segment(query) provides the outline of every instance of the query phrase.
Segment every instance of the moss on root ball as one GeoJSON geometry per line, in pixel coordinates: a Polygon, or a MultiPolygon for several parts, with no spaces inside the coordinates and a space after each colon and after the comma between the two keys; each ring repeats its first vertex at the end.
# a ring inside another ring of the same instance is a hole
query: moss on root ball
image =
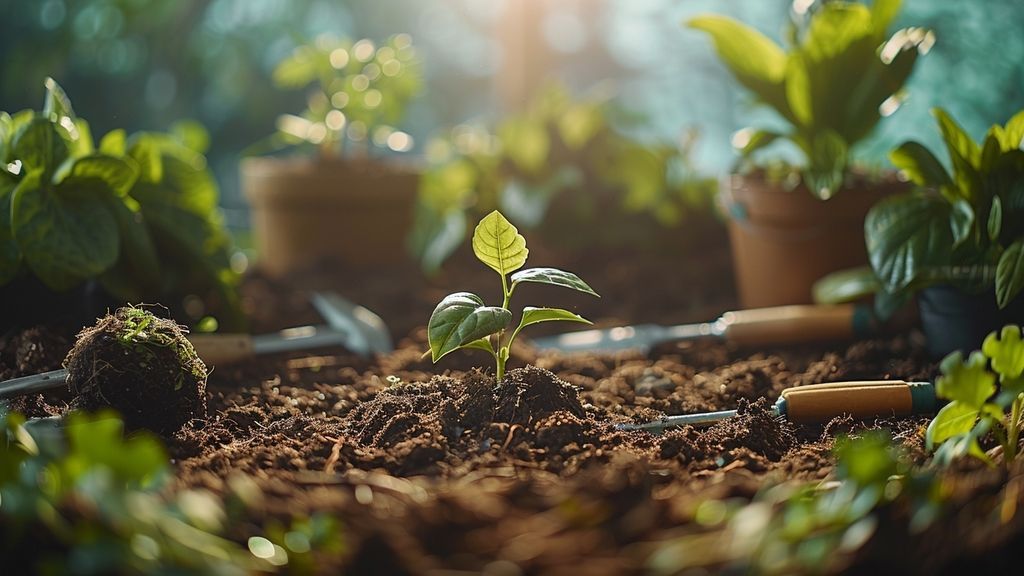
{"type": "Polygon", "coordinates": [[[157,317],[142,308],[125,307],[100,319],[94,327],[86,328],[79,334],[75,345],[63,362],[68,372],[67,382],[75,398],[71,405],[73,409],[92,410],[109,407],[119,411],[128,429],[146,428],[158,433],[168,435],[175,432],[191,419],[206,416],[206,367],[186,337],[183,329],[174,321],[157,317]]]}

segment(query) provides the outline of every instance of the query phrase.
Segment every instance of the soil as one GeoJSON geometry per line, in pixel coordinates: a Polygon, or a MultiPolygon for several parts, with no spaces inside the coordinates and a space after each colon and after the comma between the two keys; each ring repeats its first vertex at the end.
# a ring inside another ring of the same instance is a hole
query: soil
{"type": "MultiPolygon", "coordinates": [[[[886,427],[916,463],[929,460],[922,440],[928,417],[855,421],[842,416],[822,425],[796,425],[776,417],[768,410],[784,388],[821,382],[863,379],[931,380],[938,373],[917,331],[857,342],[746,350],[715,342],[670,343],[648,353],[578,354],[537,353],[525,340],[513,348],[506,380],[495,383],[486,355],[456,351],[435,366],[422,356],[427,347],[424,324],[435,303],[449,291],[468,289],[493,300],[494,272],[462,272],[427,281],[402,269],[356,281],[343,270],[303,280],[307,286],[329,286],[383,314],[398,344],[394,352],[367,360],[340,348],[255,358],[242,364],[213,367],[207,384],[208,416],[188,422],[168,442],[177,472],[174,488],[203,488],[226,496],[246,485],[249,521],[236,527],[244,540],[246,528],[271,519],[318,513],[333,514],[343,522],[344,553],[319,558],[322,574],[649,574],[651,554],[667,541],[716,529],[697,520],[704,501],[746,502],[779,481],[826,481],[833,469],[832,445],[839,435],[886,427]],[[616,426],[675,414],[737,408],[739,415],[706,428],[683,427],[660,434],[621,430],[616,426]]],[[[861,551],[828,568],[884,572],[933,573],[992,568],[1015,557],[1024,535],[1020,465],[1010,473],[965,462],[950,475],[948,516],[921,535],[906,533],[906,510],[882,510],[882,527],[861,551]],[[1002,510],[1006,520],[993,529],[992,509],[1002,510]]],[[[543,290],[517,292],[514,304],[564,304],[606,326],[622,322],[674,322],[708,320],[735,304],[714,262],[724,256],[710,252],[708,267],[672,268],[637,259],[577,263],[573,268],[604,296],[599,300],[543,290]]],[[[244,299],[257,333],[318,319],[302,293],[255,275],[246,281],[244,299]]],[[[0,369],[6,377],[53,367],[54,356],[11,353],[22,341],[60,343],[45,332],[9,336],[0,347],[0,369]]],[[[60,398],[22,400],[22,409],[41,416],[62,410],[60,398]]]]}
{"type": "Polygon", "coordinates": [[[96,324],[81,331],[74,346],[63,362],[68,372],[67,383],[72,396],[71,408],[92,411],[112,407],[120,413],[127,429],[147,428],[159,434],[168,435],[178,431],[188,421],[206,416],[206,368],[187,339],[182,328],[175,321],[157,317],[143,309],[125,307],[99,319],[96,324]]]}

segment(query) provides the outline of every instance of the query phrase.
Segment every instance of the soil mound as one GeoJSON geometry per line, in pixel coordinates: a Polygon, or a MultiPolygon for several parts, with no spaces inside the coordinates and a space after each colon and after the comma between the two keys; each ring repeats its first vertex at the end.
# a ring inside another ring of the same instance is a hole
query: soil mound
{"type": "Polygon", "coordinates": [[[95,410],[109,406],[119,411],[128,429],[146,428],[165,435],[175,433],[190,419],[206,416],[206,369],[180,326],[173,321],[156,317],[150,312],[137,308],[120,308],[113,314],[100,319],[95,326],[83,330],[64,363],[68,373],[68,385],[75,398],[70,406],[75,409],[95,410]]]}

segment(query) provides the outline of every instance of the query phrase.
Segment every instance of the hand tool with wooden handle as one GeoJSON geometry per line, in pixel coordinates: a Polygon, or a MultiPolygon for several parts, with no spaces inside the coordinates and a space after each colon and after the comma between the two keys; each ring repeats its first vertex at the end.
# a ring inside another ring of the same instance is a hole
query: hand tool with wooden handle
{"type": "MultiPolygon", "coordinates": [[[[846,414],[858,419],[934,413],[938,403],[933,384],[926,382],[882,381],[853,381],[816,384],[785,389],[772,409],[776,415],[801,424],[826,422],[834,417],[846,414]]],[[[705,426],[737,415],[736,409],[706,413],[671,416],[645,423],[619,425],[620,430],[643,430],[659,432],[672,427],[688,425],[705,426]]]]}
{"type": "Polygon", "coordinates": [[[542,350],[549,349],[565,352],[588,351],[610,351],[637,349],[645,352],[657,344],[685,340],[718,339],[744,346],[793,344],[804,342],[846,340],[869,336],[875,331],[875,322],[869,306],[851,304],[834,305],[795,305],[726,312],[714,322],[671,326],[664,326],[649,324],[582,331],[533,339],[534,346],[542,350]]]}

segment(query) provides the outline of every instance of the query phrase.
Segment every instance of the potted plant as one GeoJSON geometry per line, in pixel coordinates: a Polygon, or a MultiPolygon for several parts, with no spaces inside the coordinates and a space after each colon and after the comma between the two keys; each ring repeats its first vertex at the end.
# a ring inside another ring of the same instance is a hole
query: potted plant
{"type": "Polygon", "coordinates": [[[392,127],[403,118],[410,100],[420,89],[419,65],[409,36],[401,33],[379,47],[366,38],[355,42],[325,37],[299,47],[273,71],[274,84],[285,89],[312,86],[306,110],[300,115],[282,115],[277,122],[277,133],[265,143],[272,149],[304,149],[313,153],[302,156],[244,158],[241,167],[242,188],[251,204],[253,229],[262,269],[273,277],[307,269],[325,260],[362,266],[391,265],[403,258],[405,231],[411,228],[418,175],[411,167],[373,157],[375,151],[407,152],[412,146],[411,136],[392,127]]]}
{"type": "Polygon", "coordinates": [[[206,134],[196,125],[182,124],[170,134],[140,133],[127,137],[123,130],[111,131],[95,146],[88,123],[74,114],[69,98],[54,80],[46,79],[47,96],[42,112],[27,110],[11,115],[0,111],[0,288],[4,308],[3,327],[58,320],[90,321],[112,304],[149,300],[165,302],[181,317],[194,321],[212,314],[227,326],[237,326],[243,321],[235,292],[236,276],[230,269],[230,239],[223,228],[217,209],[217,189],[200,150],[206,134]]]}
{"type": "Polygon", "coordinates": [[[698,176],[689,161],[690,138],[678,144],[643,141],[622,131],[617,120],[626,114],[601,94],[574,98],[560,85],[551,85],[521,113],[508,116],[495,126],[461,125],[427,145],[428,166],[420,182],[416,226],[410,239],[411,249],[426,270],[435,270],[460,244],[473,220],[499,208],[549,244],[567,250],[645,243],[645,248],[660,243],[652,237],[679,225],[690,213],[710,205],[715,181],[698,176]],[[608,226],[610,211],[618,214],[616,226],[608,226]]]}
{"type": "Polygon", "coordinates": [[[953,169],[950,173],[929,149],[914,141],[904,143],[892,152],[891,159],[919,189],[883,201],[871,210],[864,226],[871,266],[888,298],[905,299],[917,291],[922,323],[932,353],[937,357],[954,350],[969,350],[987,334],[1006,323],[1024,323],[1024,197],[1024,110],[1002,125],[992,125],[982,142],[976,142],[942,109],[933,110],[953,169]]]}
{"type": "Polygon", "coordinates": [[[920,54],[926,53],[935,40],[931,32],[918,28],[901,29],[890,36],[886,33],[900,6],[900,0],[876,0],[871,7],[851,2],[826,2],[802,8],[805,18],[791,26],[789,47],[783,48],[760,33],[730,18],[710,14],[689,20],[690,27],[709,33],[720,58],[738,82],[752,93],[758,103],[772,108],[789,126],[783,131],[744,129],[732,141],[741,153],[740,167],[722,185],[719,199],[728,218],[739,293],[743,306],[757,307],[811,302],[812,282],[829,272],[866,263],[865,248],[860,240],[864,216],[873,204],[900,186],[892,179],[870,174],[853,163],[855,146],[870,134],[881,118],[895,112],[903,98],[902,88],[920,54]],[[766,168],[756,162],[755,153],[781,141],[792,143],[804,159],[801,166],[777,165],[766,168]]]}

